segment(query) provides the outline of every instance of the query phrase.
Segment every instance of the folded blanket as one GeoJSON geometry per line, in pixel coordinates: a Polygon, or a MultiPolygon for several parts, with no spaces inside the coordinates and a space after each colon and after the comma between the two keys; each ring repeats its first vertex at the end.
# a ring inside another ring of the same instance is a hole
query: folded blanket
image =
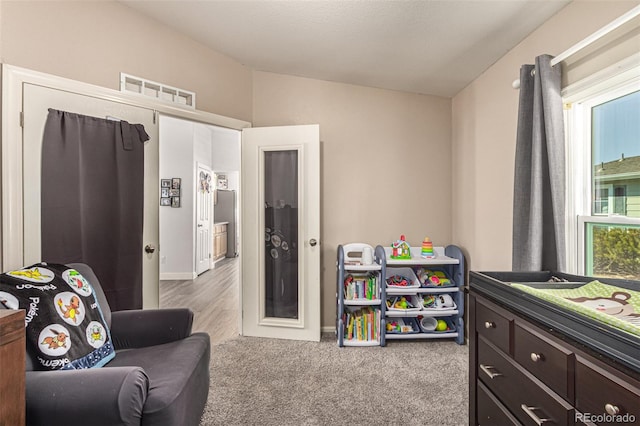
{"type": "Polygon", "coordinates": [[[27,352],[34,361],[34,368],[41,370],[74,369],[101,367],[113,358],[115,354],[109,331],[91,284],[77,271],[64,265],[40,263],[23,269],[0,274],[0,303],[10,309],[26,309],[25,322],[27,346],[27,352]]]}
{"type": "Polygon", "coordinates": [[[542,299],[561,306],[567,309],[589,317],[632,334],[640,336],[640,292],[605,284],[596,280],[574,289],[543,289],[535,288],[522,284],[512,283],[512,286],[542,299]]]}

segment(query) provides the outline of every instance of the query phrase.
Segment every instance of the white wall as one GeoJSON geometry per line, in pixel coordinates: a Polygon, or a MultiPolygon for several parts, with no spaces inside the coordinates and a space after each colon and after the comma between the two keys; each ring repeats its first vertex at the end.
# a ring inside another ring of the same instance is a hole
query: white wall
{"type": "Polygon", "coordinates": [[[181,198],[181,208],[174,208],[167,206],[160,207],[160,279],[188,279],[193,278],[194,268],[195,230],[195,211],[193,207],[194,197],[194,142],[196,131],[195,123],[164,116],[160,116],[159,126],[160,136],[160,160],[159,173],[161,179],[182,178],[181,198]]]}

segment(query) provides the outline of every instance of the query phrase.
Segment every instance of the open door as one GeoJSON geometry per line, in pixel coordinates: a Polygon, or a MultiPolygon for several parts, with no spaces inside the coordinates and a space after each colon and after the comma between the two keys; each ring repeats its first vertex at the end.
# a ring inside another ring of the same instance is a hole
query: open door
{"type": "Polygon", "coordinates": [[[205,165],[197,163],[196,206],[197,217],[196,238],[196,273],[199,275],[210,269],[212,260],[213,238],[211,231],[214,187],[213,176],[211,169],[205,165]]]}
{"type": "Polygon", "coordinates": [[[242,180],[243,184],[242,213],[242,306],[241,335],[316,341],[320,341],[320,228],[319,125],[303,125],[244,129],[242,137],[242,180]]]}

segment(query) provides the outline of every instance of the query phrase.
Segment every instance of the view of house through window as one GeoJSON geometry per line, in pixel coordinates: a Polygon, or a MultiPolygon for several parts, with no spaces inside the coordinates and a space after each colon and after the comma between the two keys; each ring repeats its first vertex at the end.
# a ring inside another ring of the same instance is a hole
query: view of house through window
{"type": "Polygon", "coordinates": [[[585,271],[587,275],[635,279],[640,279],[640,225],[613,220],[609,221],[602,216],[613,219],[630,218],[640,218],[640,91],[635,91],[591,107],[591,195],[591,216],[601,216],[597,221],[584,220],[585,260],[585,271]]]}

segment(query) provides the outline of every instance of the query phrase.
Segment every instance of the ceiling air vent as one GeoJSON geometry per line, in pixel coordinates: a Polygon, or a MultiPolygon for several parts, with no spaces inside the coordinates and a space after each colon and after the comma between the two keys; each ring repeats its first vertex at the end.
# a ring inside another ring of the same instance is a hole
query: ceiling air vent
{"type": "Polygon", "coordinates": [[[120,77],[120,90],[123,92],[130,92],[135,93],[160,100],[166,102],[190,108],[195,110],[195,93],[193,92],[177,88],[153,81],[130,75],[121,72],[120,77]]]}

